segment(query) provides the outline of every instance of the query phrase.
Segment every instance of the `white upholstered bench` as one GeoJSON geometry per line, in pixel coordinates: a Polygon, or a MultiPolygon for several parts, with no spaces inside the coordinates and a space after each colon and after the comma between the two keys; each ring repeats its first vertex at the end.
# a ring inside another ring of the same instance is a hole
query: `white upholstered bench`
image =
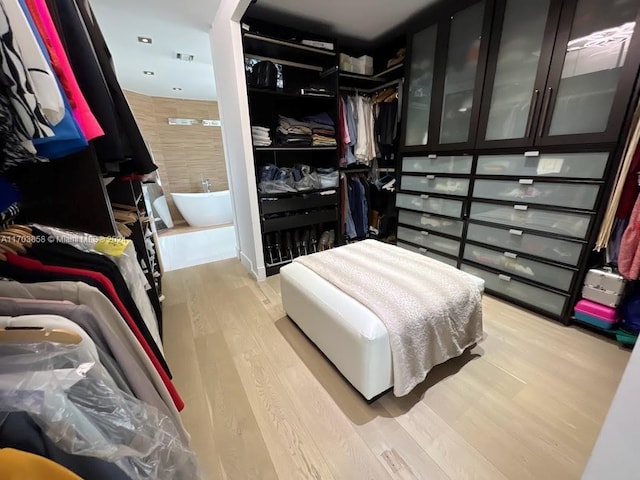
{"type": "MultiPolygon", "coordinates": [[[[283,306],[287,314],[329,359],[349,382],[369,401],[393,387],[393,377],[392,358],[388,333],[384,324],[372,311],[300,263],[294,262],[281,269],[281,287],[283,306]]],[[[473,277],[479,284],[484,285],[483,280],[473,277]]]]}

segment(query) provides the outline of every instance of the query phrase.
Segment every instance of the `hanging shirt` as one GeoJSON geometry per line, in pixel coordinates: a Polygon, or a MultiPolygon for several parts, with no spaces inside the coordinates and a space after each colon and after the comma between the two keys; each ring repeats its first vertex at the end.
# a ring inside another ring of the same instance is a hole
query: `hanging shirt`
{"type": "Polygon", "coordinates": [[[48,459],[31,453],[9,448],[4,448],[0,450],[0,477],[4,480],[43,479],[54,480],[83,480],[67,469],[48,459]]]}
{"type": "Polygon", "coordinates": [[[35,152],[32,142],[33,138],[40,138],[52,136],[53,132],[49,123],[38,104],[28,73],[22,60],[20,51],[14,39],[13,33],[3,4],[0,2],[0,48],[4,85],[8,85],[7,92],[13,113],[14,127],[18,136],[27,150],[35,152]]]}
{"type": "Polygon", "coordinates": [[[74,116],[86,139],[91,140],[105,134],[90,109],[78,83],[48,9],[45,0],[26,0],[26,4],[47,49],[52,66],[63,88],[74,116]]]}
{"type": "Polygon", "coordinates": [[[8,18],[14,37],[15,43],[19,47],[22,61],[25,66],[37,100],[48,122],[53,126],[59,123],[65,115],[65,107],[54,75],[47,60],[44,56],[35,34],[24,13],[18,0],[1,0],[8,18]]]}
{"type": "Polygon", "coordinates": [[[7,262],[0,262],[0,274],[21,281],[32,282],[65,280],[66,281],[80,281],[92,285],[96,285],[110,300],[129,326],[140,344],[154,365],[166,386],[179,411],[184,407],[184,403],[172,383],[168,373],[168,368],[160,352],[143,324],[138,326],[122,303],[111,283],[107,278],[100,274],[86,270],[61,267],[46,266],[39,262],[12,254],[7,253],[7,262]]]}
{"type": "Polygon", "coordinates": [[[87,306],[99,319],[95,327],[99,328],[138,398],[163,410],[157,403],[156,397],[159,396],[168,409],[185,442],[189,442],[189,436],[182,424],[178,410],[161,376],[138,340],[123,318],[106,296],[96,288],[84,283],[75,281],[52,281],[44,283],[20,283],[16,281],[2,281],[0,285],[0,296],[57,301],[66,300],[78,305],[87,306]]]}
{"type": "MultiPolygon", "coordinates": [[[[63,94],[61,85],[55,75],[51,74],[55,82],[55,86],[63,103],[64,113],[63,118],[53,126],[54,136],[40,139],[34,139],[33,143],[37,150],[38,154],[51,159],[60,158],[81,151],[87,147],[88,143],[75,119],[73,115],[66,95],[63,94]]],[[[50,62],[48,53],[40,35],[34,23],[31,15],[25,4],[24,0],[19,0],[22,9],[39,47],[46,61],[48,66],[50,62]]]]}

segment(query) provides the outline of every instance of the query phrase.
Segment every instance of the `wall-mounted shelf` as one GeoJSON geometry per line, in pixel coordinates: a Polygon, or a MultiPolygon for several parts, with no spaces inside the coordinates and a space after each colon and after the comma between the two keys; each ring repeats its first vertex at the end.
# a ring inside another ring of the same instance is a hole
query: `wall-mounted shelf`
{"type": "Polygon", "coordinates": [[[256,151],[270,151],[274,152],[281,151],[322,151],[326,150],[327,151],[336,150],[338,146],[324,147],[315,147],[310,147],[254,147],[256,151]]]}
{"type": "Polygon", "coordinates": [[[255,95],[274,96],[282,97],[301,98],[305,98],[317,100],[331,101],[335,101],[337,95],[333,94],[304,94],[297,92],[291,92],[280,90],[270,90],[250,87],[248,90],[249,94],[255,95]]]}

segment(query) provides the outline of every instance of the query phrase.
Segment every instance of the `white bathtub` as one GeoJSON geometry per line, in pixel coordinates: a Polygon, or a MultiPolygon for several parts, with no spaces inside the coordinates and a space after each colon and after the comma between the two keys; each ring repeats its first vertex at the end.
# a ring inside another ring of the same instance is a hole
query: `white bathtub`
{"type": "Polygon", "coordinates": [[[229,224],[233,221],[231,205],[230,192],[227,190],[223,191],[206,193],[173,193],[171,194],[176,206],[189,225],[197,227],[229,224]]]}

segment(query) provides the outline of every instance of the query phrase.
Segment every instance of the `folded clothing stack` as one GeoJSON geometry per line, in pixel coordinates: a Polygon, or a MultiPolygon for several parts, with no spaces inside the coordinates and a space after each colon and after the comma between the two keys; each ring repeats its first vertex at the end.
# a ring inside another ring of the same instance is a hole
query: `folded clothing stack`
{"type": "Polygon", "coordinates": [[[329,188],[334,188],[338,186],[338,172],[332,168],[319,168],[314,172],[309,165],[297,164],[292,168],[280,167],[272,164],[268,164],[261,167],[259,171],[259,183],[258,188],[261,193],[289,193],[329,188]]]}
{"type": "Polygon", "coordinates": [[[321,113],[315,115],[309,116],[304,119],[308,124],[312,132],[312,146],[336,146],[337,144],[335,137],[335,123],[327,113],[321,113]]]}
{"type": "Polygon", "coordinates": [[[296,147],[308,147],[312,145],[312,131],[310,127],[306,122],[280,115],[279,118],[279,125],[277,131],[276,137],[278,145],[296,147]]]}
{"type": "Polygon", "coordinates": [[[253,142],[254,146],[271,146],[272,142],[270,135],[270,129],[266,127],[258,126],[252,126],[252,134],[253,142]]]}

